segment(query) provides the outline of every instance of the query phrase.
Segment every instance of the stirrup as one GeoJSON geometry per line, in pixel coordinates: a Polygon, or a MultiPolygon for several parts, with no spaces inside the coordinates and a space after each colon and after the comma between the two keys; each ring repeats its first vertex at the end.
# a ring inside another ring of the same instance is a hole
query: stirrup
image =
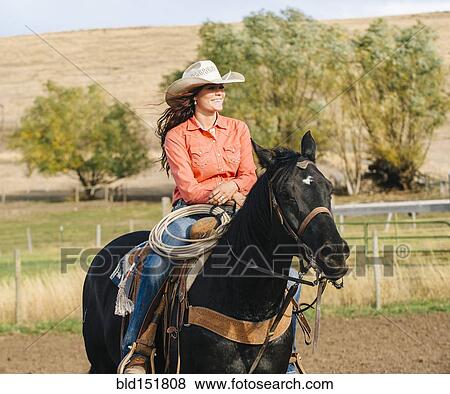
{"type": "Polygon", "coordinates": [[[289,360],[289,364],[293,364],[296,368],[299,374],[305,374],[307,373],[301,362],[301,356],[298,354],[300,353],[292,353],[290,358],[289,360]]]}
{"type": "Polygon", "coordinates": [[[126,366],[135,352],[137,346],[136,342],[134,342],[131,347],[130,350],[121,361],[118,366],[117,371],[118,374],[124,374],[124,371],[126,366]]]}

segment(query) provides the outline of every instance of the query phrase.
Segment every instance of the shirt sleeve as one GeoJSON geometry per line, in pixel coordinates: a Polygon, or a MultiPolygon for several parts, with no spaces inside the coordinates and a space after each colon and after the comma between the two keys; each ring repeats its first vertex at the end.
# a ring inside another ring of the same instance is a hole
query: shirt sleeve
{"type": "Polygon", "coordinates": [[[184,201],[189,204],[206,203],[211,190],[206,188],[195,179],[191,166],[191,160],[184,142],[183,138],[175,134],[173,135],[167,135],[164,145],[164,147],[172,175],[179,191],[184,201]]]}
{"type": "Polygon", "coordinates": [[[240,138],[241,152],[241,158],[236,178],[233,181],[238,185],[238,191],[246,196],[255,183],[257,179],[256,172],[256,167],[253,158],[253,151],[250,136],[249,127],[244,123],[242,123],[243,131],[242,129],[240,138]]]}

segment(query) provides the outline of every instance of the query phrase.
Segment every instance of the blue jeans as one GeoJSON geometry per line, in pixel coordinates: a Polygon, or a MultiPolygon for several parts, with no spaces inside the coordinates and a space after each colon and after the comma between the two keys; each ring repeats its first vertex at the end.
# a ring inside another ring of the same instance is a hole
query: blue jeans
{"type": "MultiPolygon", "coordinates": [[[[144,262],[141,280],[136,300],[134,312],[131,315],[128,328],[122,343],[122,358],[128,353],[130,347],[136,340],[149,306],[172,269],[172,263],[168,258],[162,257],[151,251],[144,262]]],[[[175,236],[183,238],[187,238],[188,231],[191,225],[197,221],[192,217],[184,217],[172,222],[168,227],[169,232],[175,236]]],[[[172,237],[165,231],[162,238],[164,243],[174,246],[186,245],[186,242],[178,240],[172,237]]]]}

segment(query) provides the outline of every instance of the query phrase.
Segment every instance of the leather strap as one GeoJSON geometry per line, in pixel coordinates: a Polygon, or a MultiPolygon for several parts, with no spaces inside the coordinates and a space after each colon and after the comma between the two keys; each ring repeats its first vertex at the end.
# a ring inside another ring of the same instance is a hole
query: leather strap
{"type": "Polygon", "coordinates": [[[333,216],[332,215],[328,208],[324,207],[316,207],[308,214],[301,224],[298,230],[297,234],[300,238],[301,237],[309,224],[318,214],[323,213],[327,214],[331,217],[333,216]]]}
{"type": "MultiPolygon", "coordinates": [[[[272,326],[276,317],[258,322],[253,322],[235,319],[205,307],[189,306],[188,313],[188,324],[193,324],[207,329],[227,339],[240,343],[255,345],[260,345],[264,344],[267,334],[272,326]]],[[[283,315],[280,322],[270,337],[271,342],[285,333],[291,323],[292,311],[292,304],[290,304],[283,315]]]]}
{"type": "Polygon", "coordinates": [[[290,358],[289,363],[294,363],[297,369],[300,374],[305,374],[307,373],[301,362],[301,356],[297,353],[293,353],[290,358]]]}
{"type": "Polygon", "coordinates": [[[162,315],[165,307],[166,301],[165,297],[163,296],[159,305],[154,314],[150,323],[148,327],[136,341],[136,353],[139,353],[148,357],[150,357],[155,346],[155,339],[158,325],[162,315]]]}
{"type": "MultiPolygon", "coordinates": [[[[332,213],[330,211],[327,207],[317,207],[312,210],[303,220],[300,224],[296,232],[292,227],[289,222],[286,218],[278,202],[273,189],[272,183],[278,172],[278,169],[268,181],[269,193],[269,198],[270,212],[272,217],[272,209],[276,209],[275,210],[279,217],[281,224],[288,232],[297,242],[301,242],[300,238],[303,234],[310,223],[317,215],[321,213],[325,213],[332,217],[332,213]]],[[[298,167],[303,169],[307,167],[311,162],[307,161],[304,161],[297,163],[298,167]]]]}
{"type": "Polygon", "coordinates": [[[278,327],[280,323],[283,316],[289,308],[292,310],[292,305],[291,301],[298,289],[298,284],[294,284],[294,285],[290,287],[284,299],[280,309],[273,322],[267,334],[264,342],[260,348],[257,355],[250,368],[248,372],[250,374],[254,373],[270,341],[272,336],[278,327]]]}

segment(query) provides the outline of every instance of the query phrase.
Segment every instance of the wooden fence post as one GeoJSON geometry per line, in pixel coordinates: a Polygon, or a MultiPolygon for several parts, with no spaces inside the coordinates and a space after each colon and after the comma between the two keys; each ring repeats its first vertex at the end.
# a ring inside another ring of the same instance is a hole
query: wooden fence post
{"type": "Polygon", "coordinates": [[[74,195],[76,205],[77,204],[79,203],[80,197],[79,199],[80,195],[79,185],[76,185],[74,195]]]}
{"type": "Polygon", "coordinates": [[[413,224],[412,226],[415,231],[417,227],[416,226],[416,212],[411,212],[411,213],[413,224]]]}
{"type": "Polygon", "coordinates": [[[21,266],[20,249],[14,249],[15,271],[15,323],[20,325],[23,321],[24,314],[23,313],[23,302],[21,288],[21,266]]]}
{"type": "Polygon", "coordinates": [[[125,204],[127,203],[128,195],[127,196],[128,192],[128,188],[127,185],[124,185],[123,190],[123,203],[125,204]]]}
{"type": "Polygon", "coordinates": [[[133,232],[134,230],[134,222],[131,218],[129,221],[129,232],[133,232]]]}
{"type": "Polygon", "coordinates": [[[395,241],[396,243],[400,242],[398,240],[398,213],[396,212],[394,216],[394,221],[395,237],[395,241]]]}
{"type": "Polygon", "coordinates": [[[62,246],[64,242],[64,226],[62,225],[61,224],[59,228],[60,238],[60,245],[62,246]]]}
{"type": "Polygon", "coordinates": [[[448,198],[450,198],[450,172],[449,170],[448,175],[447,183],[448,189],[448,198]]]}
{"type": "Polygon", "coordinates": [[[376,310],[381,310],[382,303],[381,300],[381,266],[380,264],[379,253],[378,236],[376,230],[373,230],[373,267],[374,271],[375,289],[375,300],[376,310]]]}
{"type": "Polygon", "coordinates": [[[101,226],[102,225],[98,224],[96,226],[96,247],[100,247],[101,245],[101,226]]]}
{"type": "Polygon", "coordinates": [[[389,231],[390,223],[392,219],[392,214],[393,216],[392,212],[389,212],[387,216],[385,227],[384,231],[386,232],[389,231]]]}
{"type": "Polygon", "coordinates": [[[105,202],[109,202],[109,188],[110,187],[106,186],[104,188],[104,198],[105,202]]]}
{"type": "Polygon", "coordinates": [[[444,198],[447,196],[447,192],[446,183],[445,181],[440,181],[440,195],[443,199],[444,198]]]}
{"type": "Polygon", "coordinates": [[[339,215],[340,231],[339,229],[340,233],[342,233],[344,232],[344,215],[339,215]]]}
{"type": "Polygon", "coordinates": [[[28,252],[31,253],[32,253],[33,248],[32,243],[32,237],[31,230],[28,226],[26,230],[27,238],[27,244],[28,252]]]}
{"type": "Polygon", "coordinates": [[[162,216],[165,217],[169,212],[170,214],[171,206],[171,201],[170,197],[163,197],[161,198],[162,210],[162,216]]]}

